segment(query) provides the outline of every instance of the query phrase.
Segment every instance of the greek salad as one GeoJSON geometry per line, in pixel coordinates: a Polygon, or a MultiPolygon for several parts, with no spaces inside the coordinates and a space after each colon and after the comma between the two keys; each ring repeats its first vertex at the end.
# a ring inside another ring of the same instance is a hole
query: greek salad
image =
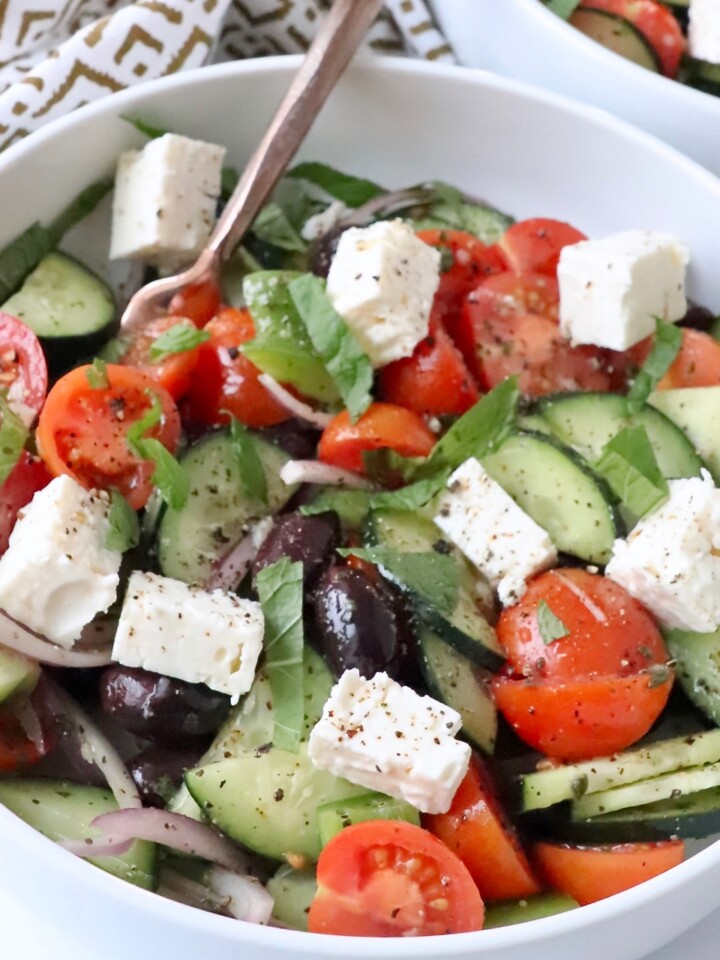
{"type": "Polygon", "coordinates": [[[541,0],[553,11],[587,36],[623,57],[646,69],[713,95],[720,95],[720,3],[716,0],[541,0]]]}
{"type": "Polygon", "coordinates": [[[112,194],[111,259],[135,262],[145,280],[195,257],[236,179],[221,148],[133,121],[148,139],[143,148],[122,154],[115,179],[91,185],[52,224],[33,224],[0,254],[0,804],[72,853],[127,881],[203,910],[310,932],[365,936],[416,936],[480,930],[569,910],[625,890],[680,863],[686,840],[720,833],[720,341],[713,311],[686,301],[685,276],[691,253],[678,236],[640,229],[591,239],[564,221],[513,218],[439,181],[394,191],[312,161],[291,170],[215,283],[183,289],[163,315],[135,331],[118,330],[119,292],[62,249],[65,234],[112,194]]]}

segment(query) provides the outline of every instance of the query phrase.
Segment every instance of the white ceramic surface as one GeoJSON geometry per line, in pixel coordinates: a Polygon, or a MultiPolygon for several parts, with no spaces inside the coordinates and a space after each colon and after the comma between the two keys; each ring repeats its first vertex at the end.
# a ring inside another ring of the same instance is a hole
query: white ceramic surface
{"type": "MultiPolygon", "coordinates": [[[[391,186],[440,177],[488,199],[517,216],[547,215],[570,220],[591,235],[634,226],[677,232],[694,251],[689,293],[697,300],[720,309],[720,280],[716,241],[720,212],[720,181],[669,148],[600,113],[510,81],[472,71],[397,61],[357,65],[338,89],[303,150],[304,157],[324,160],[391,186]]],[[[343,939],[249,926],[185,908],[128,885],[72,857],[0,808],[0,891],[11,892],[62,937],[79,938],[90,953],[106,960],[126,960],[129,953],[171,960],[276,960],[340,956],[379,960],[491,957],[495,960],[535,960],[539,955],[558,960],[636,960],[670,941],[720,905],[720,845],[707,849],[671,872],[613,899],[564,915],[513,928],[420,941],[343,939]]],[[[240,165],[258,138],[298,63],[286,58],[228,65],[179,76],[109,98],[66,118],[0,156],[0,245],[36,219],[48,220],[89,181],[112,170],[117,153],[140,139],[120,115],[136,115],[178,131],[228,144],[231,160],[240,165]]],[[[78,249],[100,266],[107,246],[107,226],[100,215],[82,229],[78,249]]]]}
{"type": "Polygon", "coordinates": [[[720,98],[691,88],[647,70],[625,59],[585,36],[552,13],[538,0],[431,0],[440,24],[455,47],[461,62],[530,82],[598,106],[664,139],[716,172],[720,174],[720,98]]]}

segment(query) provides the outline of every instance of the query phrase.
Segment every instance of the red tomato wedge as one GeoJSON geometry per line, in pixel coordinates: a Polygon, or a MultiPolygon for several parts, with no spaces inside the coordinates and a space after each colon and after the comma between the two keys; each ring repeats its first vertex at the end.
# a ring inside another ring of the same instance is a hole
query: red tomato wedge
{"type": "Polygon", "coordinates": [[[0,390],[6,391],[10,405],[25,423],[31,423],[39,412],[47,393],[48,377],[46,360],[40,343],[33,331],[18,319],[0,311],[0,390]]]}
{"type": "Polygon", "coordinates": [[[692,329],[683,329],[681,347],[675,359],[657,386],[657,390],[663,390],[688,387],[704,387],[720,385],[720,343],[708,334],[692,329]]]}
{"type": "Polygon", "coordinates": [[[673,673],[667,668],[662,675],[642,674],[619,677],[606,677],[565,682],[542,681],[534,682],[499,673],[493,680],[492,688],[497,706],[511,727],[524,742],[548,756],[565,761],[574,761],[613,754],[630,746],[647,733],[666,705],[672,687],[673,673]]]}
{"type": "Polygon", "coordinates": [[[151,407],[153,394],[158,397],[163,409],[162,420],[146,434],[158,440],[174,453],[180,434],[180,417],[172,397],[142,371],[129,367],[108,364],[107,369],[108,387],[93,387],[88,378],[89,366],[81,366],[64,375],[52,388],[41,413],[37,430],[38,449],[47,467],[54,476],[69,474],[87,488],[118,489],[135,510],[144,506],[152,491],[151,479],[155,466],[154,462],[140,459],[130,451],[127,442],[127,433],[132,424],[144,416],[151,407]]]}
{"type": "Polygon", "coordinates": [[[198,347],[171,354],[159,360],[153,360],[151,350],[156,340],[163,334],[189,318],[180,318],[176,316],[166,316],[152,320],[134,335],[131,344],[120,360],[120,364],[134,367],[143,371],[170,394],[176,400],[182,397],[190,388],[193,373],[198,363],[198,347]]]}
{"type": "Polygon", "coordinates": [[[669,9],[655,0],[582,0],[580,7],[588,9],[598,9],[628,19],[643,35],[658,56],[665,76],[673,78],[677,76],[686,44],[685,38],[677,21],[669,9]]]}
{"type": "Polygon", "coordinates": [[[498,244],[512,270],[518,273],[534,272],[552,277],[556,276],[561,251],[564,247],[588,239],[585,235],[565,222],[544,218],[535,218],[522,221],[512,225],[506,232],[498,244]]]}
{"type": "Polygon", "coordinates": [[[539,892],[541,888],[533,872],[512,826],[505,816],[487,770],[476,756],[456,793],[449,811],[444,814],[425,816],[424,825],[458,856],[468,869],[484,900],[520,899],[539,892]]]}
{"type": "Polygon", "coordinates": [[[318,451],[319,459],[328,464],[356,472],[364,472],[363,453],[384,448],[393,450],[402,456],[411,457],[425,457],[430,453],[436,441],[436,437],[417,414],[398,406],[387,403],[375,403],[353,424],[348,412],[344,411],[334,417],[321,436],[318,451]]]}
{"type": "Polygon", "coordinates": [[[345,828],[328,843],[321,853],[317,867],[318,891],[309,911],[308,925],[310,932],[351,936],[404,937],[466,932],[482,929],[485,905],[466,867],[443,843],[427,831],[406,822],[380,820],[361,823],[345,828]]]}
{"type": "Polygon", "coordinates": [[[684,843],[678,839],[653,843],[629,844],[601,847],[576,847],[565,845],[545,843],[536,843],[533,848],[533,854],[538,867],[550,886],[570,896],[582,905],[590,904],[631,888],[668,870],[682,862],[684,854],[684,843]]]}
{"type": "Polygon", "coordinates": [[[197,361],[187,399],[187,415],[194,422],[210,426],[228,423],[230,414],[249,427],[258,428],[273,426],[290,418],[291,414],[259,382],[260,370],[238,349],[254,337],[254,325],[248,310],[225,307],[204,327],[211,339],[198,347],[197,361]]]}
{"type": "Polygon", "coordinates": [[[30,502],[35,493],[44,488],[52,479],[42,460],[30,455],[27,451],[23,451],[19,460],[0,488],[0,554],[4,553],[8,546],[10,535],[14,527],[19,511],[30,502]]]}
{"type": "Polygon", "coordinates": [[[221,302],[220,291],[216,283],[211,282],[188,284],[172,298],[169,308],[169,312],[172,316],[190,319],[196,326],[203,327],[214,317],[220,308],[221,302]]]}
{"type": "Polygon", "coordinates": [[[57,743],[57,733],[53,725],[41,710],[35,711],[34,696],[27,703],[28,709],[36,713],[33,726],[38,726],[38,732],[33,731],[32,738],[22,723],[22,714],[17,705],[0,707],[0,772],[10,772],[22,769],[33,765],[50,753],[57,743]]]}
{"type": "Polygon", "coordinates": [[[497,623],[497,633],[514,674],[534,680],[572,681],[600,676],[633,674],[667,662],[669,655],[660,631],[648,611],[623,588],[608,578],[575,568],[546,572],[531,580],[520,601],[502,612],[497,623]],[[560,620],[568,635],[548,642],[543,638],[539,618],[543,605],[560,620]]]}

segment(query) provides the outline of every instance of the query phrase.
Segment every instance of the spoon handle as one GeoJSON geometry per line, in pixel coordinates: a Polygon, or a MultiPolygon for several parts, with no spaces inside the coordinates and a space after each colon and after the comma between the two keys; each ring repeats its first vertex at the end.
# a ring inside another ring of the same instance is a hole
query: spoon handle
{"type": "Polygon", "coordinates": [[[208,244],[208,249],[216,263],[227,258],[250,226],[305,138],[320,110],[383,5],[383,0],[335,0],[312,44],[290,88],[256,151],[244,171],[217,224],[208,244]]]}

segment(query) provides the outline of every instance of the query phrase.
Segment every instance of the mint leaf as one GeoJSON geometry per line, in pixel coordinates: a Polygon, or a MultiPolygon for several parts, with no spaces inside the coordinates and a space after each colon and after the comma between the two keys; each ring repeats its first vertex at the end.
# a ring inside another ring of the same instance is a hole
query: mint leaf
{"type": "Polygon", "coordinates": [[[354,555],[378,566],[387,578],[420,597],[443,614],[447,615],[452,612],[457,604],[460,572],[455,557],[435,552],[419,552],[413,553],[403,552],[384,547],[341,549],[337,551],[343,556],[354,555]]]}
{"type": "Polygon", "coordinates": [[[271,688],[275,718],[273,740],[274,747],[292,752],[298,751],[304,723],[303,651],[304,643],[303,616],[303,567],[301,562],[292,563],[287,556],[258,572],[255,583],[265,620],[264,644],[267,670],[271,688]]]}
{"type": "Polygon", "coordinates": [[[112,490],[108,518],[110,526],[106,540],[106,549],[124,552],[137,546],[140,541],[140,531],[137,513],[131,508],[124,496],[116,490],[112,490]]]}
{"type": "Polygon", "coordinates": [[[431,477],[421,480],[397,490],[391,491],[384,491],[373,496],[371,502],[371,509],[393,509],[414,511],[427,505],[433,498],[445,485],[449,474],[449,470],[443,470],[431,477]]]}
{"type": "Polygon", "coordinates": [[[92,390],[106,389],[110,386],[107,372],[107,365],[104,359],[100,358],[96,358],[86,369],[86,378],[92,390]]]}
{"type": "Polygon", "coordinates": [[[100,350],[98,356],[107,363],[115,364],[120,362],[130,348],[131,342],[128,338],[116,337],[108,341],[100,350]]]}
{"type": "Polygon", "coordinates": [[[275,202],[270,202],[261,210],[253,224],[251,231],[255,237],[270,245],[286,251],[304,253],[307,249],[307,243],[295,229],[280,205],[275,202]]]}
{"type": "Polygon", "coordinates": [[[548,9],[567,21],[580,4],[581,0],[545,0],[548,9]]]}
{"type": "Polygon", "coordinates": [[[150,347],[149,353],[151,361],[157,362],[175,354],[193,350],[202,343],[210,339],[210,334],[205,330],[199,330],[189,321],[181,321],[168,329],[154,340],[150,347]]]}
{"type": "Polygon", "coordinates": [[[656,318],[656,332],[651,350],[642,367],[638,373],[626,397],[627,410],[631,414],[639,412],[651,393],[670,367],[677,356],[682,343],[682,329],[674,325],[656,318]]]}
{"type": "Polygon", "coordinates": [[[297,165],[287,173],[287,177],[297,179],[303,179],[319,187],[334,198],[342,202],[349,207],[359,207],[385,192],[382,187],[368,180],[343,173],[325,164],[317,162],[306,162],[297,165]]]}
{"type": "Polygon", "coordinates": [[[22,421],[10,407],[5,394],[0,394],[0,412],[2,416],[2,422],[0,426],[0,484],[3,484],[19,461],[28,438],[28,431],[22,421]]]}
{"type": "Polygon", "coordinates": [[[237,418],[231,416],[230,425],[230,436],[234,453],[239,466],[244,490],[248,498],[260,500],[263,504],[268,504],[267,480],[262,462],[253,438],[249,432],[237,418]]]}
{"type": "Polygon", "coordinates": [[[363,471],[368,478],[382,484],[398,486],[398,483],[411,481],[425,461],[420,458],[413,458],[405,457],[390,448],[382,448],[375,450],[364,451],[362,455],[363,463],[363,471]]]}
{"type": "Polygon", "coordinates": [[[539,602],[536,612],[537,624],[542,640],[547,645],[558,639],[568,636],[570,632],[566,626],[560,618],[556,616],[544,599],[539,602]]]}
{"type": "Polygon", "coordinates": [[[182,467],[162,443],[157,439],[144,436],[162,421],[163,409],[157,394],[148,391],[151,398],[151,406],[146,414],[129,428],[126,435],[126,442],[131,452],[138,458],[155,462],[155,469],[151,479],[163,500],[174,510],[181,510],[186,504],[190,489],[190,482],[182,467]]]}
{"type": "Polygon", "coordinates": [[[150,139],[156,139],[162,137],[169,131],[152,124],[138,117],[123,115],[121,118],[133,126],[138,131],[150,139]]]}
{"type": "Polygon", "coordinates": [[[305,274],[291,281],[289,285],[290,296],[305,327],[315,350],[335,384],[352,419],[356,420],[372,404],[373,370],[370,360],[341,315],[337,313],[325,290],[324,282],[312,274],[305,274]]]}
{"type": "Polygon", "coordinates": [[[668,497],[668,484],[661,472],[645,427],[640,425],[623,429],[606,444],[599,459],[593,468],[604,477],[610,487],[632,514],[640,518],[656,507],[668,497]]]}
{"type": "Polygon", "coordinates": [[[348,490],[333,488],[328,488],[320,493],[311,503],[302,505],[299,512],[303,515],[310,516],[328,512],[335,512],[340,519],[342,527],[346,530],[360,530],[369,511],[371,492],[359,489],[348,490]]]}

